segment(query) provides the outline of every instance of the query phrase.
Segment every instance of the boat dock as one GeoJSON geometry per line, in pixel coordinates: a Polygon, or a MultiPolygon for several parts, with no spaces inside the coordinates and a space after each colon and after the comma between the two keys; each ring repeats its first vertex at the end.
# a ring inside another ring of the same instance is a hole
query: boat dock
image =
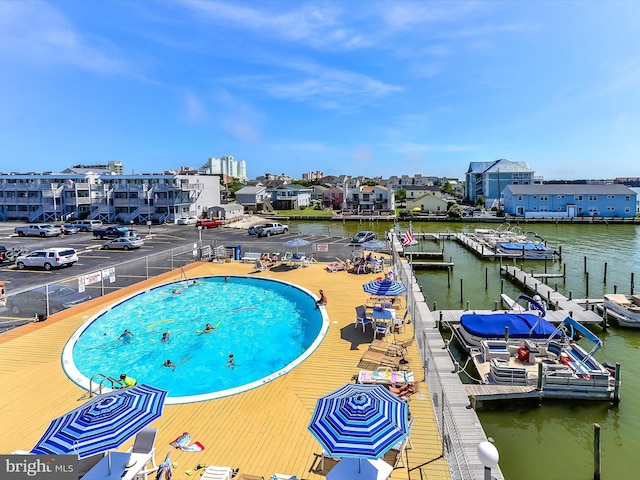
{"type": "MultiPolygon", "coordinates": [[[[453,237],[466,248],[474,253],[482,259],[510,259],[529,260],[532,258],[525,256],[525,250],[510,253],[498,251],[495,246],[488,243],[479,241],[472,237],[464,233],[456,233],[453,237]]],[[[534,260],[546,260],[543,258],[537,258],[534,260]]],[[[550,257],[548,260],[553,261],[550,257]]]]}
{"type": "Polygon", "coordinates": [[[481,409],[482,402],[489,401],[503,400],[524,399],[541,399],[541,393],[533,386],[501,385],[479,384],[466,384],[465,389],[474,409],[481,409]]]}
{"type": "MultiPolygon", "coordinates": [[[[514,266],[501,265],[500,272],[505,275],[513,281],[520,284],[532,294],[537,294],[551,306],[555,311],[548,311],[545,318],[551,322],[555,314],[563,311],[582,324],[599,324],[605,331],[607,326],[606,321],[593,311],[589,309],[590,303],[585,300],[580,302],[566,297],[537,278],[535,274],[527,273],[519,268],[514,266]]],[[[567,314],[560,313],[564,316],[567,314]]]]}

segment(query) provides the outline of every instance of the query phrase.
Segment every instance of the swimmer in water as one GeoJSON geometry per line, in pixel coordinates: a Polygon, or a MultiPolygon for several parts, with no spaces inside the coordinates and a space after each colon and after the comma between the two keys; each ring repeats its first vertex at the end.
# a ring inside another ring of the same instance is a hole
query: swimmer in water
{"type": "Polygon", "coordinates": [[[169,331],[162,333],[162,337],[160,341],[164,343],[168,343],[170,342],[171,332],[169,331]]]}
{"type": "Polygon", "coordinates": [[[175,370],[176,366],[175,362],[174,364],[170,359],[168,359],[163,363],[162,367],[166,367],[171,369],[173,371],[175,370]]]}
{"type": "Polygon", "coordinates": [[[235,367],[235,361],[233,353],[230,352],[228,358],[227,362],[226,367],[232,369],[232,371],[235,367]]]}

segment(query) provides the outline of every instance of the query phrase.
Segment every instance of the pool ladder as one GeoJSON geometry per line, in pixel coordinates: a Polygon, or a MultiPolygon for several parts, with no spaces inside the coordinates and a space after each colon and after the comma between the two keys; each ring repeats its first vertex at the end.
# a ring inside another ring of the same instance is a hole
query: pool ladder
{"type": "Polygon", "coordinates": [[[95,394],[101,394],[104,386],[105,382],[110,382],[111,386],[110,389],[118,389],[124,387],[124,384],[118,379],[105,375],[101,373],[97,373],[92,376],[90,380],[89,389],[89,399],[95,394]],[[100,380],[97,386],[97,393],[94,389],[94,384],[98,379],[100,380]]]}

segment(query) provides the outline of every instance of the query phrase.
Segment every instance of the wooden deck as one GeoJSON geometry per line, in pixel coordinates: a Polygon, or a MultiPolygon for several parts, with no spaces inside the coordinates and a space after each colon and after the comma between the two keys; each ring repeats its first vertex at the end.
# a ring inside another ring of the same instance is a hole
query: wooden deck
{"type": "MultiPolygon", "coordinates": [[[[360,286],[376,276],[351,275],[344,272],[328,273],[322,263],[291,271],[252,273],[252,265],[237,263],[197,263],[184,268],[187,276],[249,274],[276,278],[296,284],[315,292],[322,288],[328,297],[329,332],[320,347],[304,362],[288,374],[260,387],[235,396],[204,402],[165,407],[164,415],[151,426],[159,428],[156,457],[160,463],[168,450],[178,466],[174,471],[174,480],[198,478],[197,474],[189,476],[184,472],[201,463],[239,468],[241,473],[270,477],[275,472],[297,475],[299,479],[321,479],[327,473],[314,471],[321,448],[307,428],[317,398],[349,382],[358,371],[357,364],[371,339],[371,333],[354,328],[355,306],[364,303],[368,297],[360,286]],[[205,446],[204,452],[190,453],[172,449],[168,443],[186,431],[205,446]]],[[[87,398],[87,393],[68,380],[62,369],[60,355],[65,342],[84,321],[117,299],[156,284],[179,279],[181,272],[175,271],[146,281],[50,317],[44,322],[29,324],[0,336],[0,381],[2,385],[0,412],[3,434],[0,438],[0,453],[31,449],[52,419],[76,407],[87,398]]],[[[421,477],[435,480],[451,478],[445,458],[440,458],[442,442],[437,427],[427,385],[421,382],[418,394],[411,396],[410,411],[416,419],[411,436],[413,449],[408,450],[409,469],[424,464],[421,477]]],[[[416,346],[411,346],[408,353],[418,379],[422,380],[419,355],[416,346]]],[[[421,478],[420,471],[393,470],[392,479],[421,478]]],[[[412,336],[412,328],[401,336],[412,336]]],[[[334,464],[327,460],[325,470],[334,464]]]]}

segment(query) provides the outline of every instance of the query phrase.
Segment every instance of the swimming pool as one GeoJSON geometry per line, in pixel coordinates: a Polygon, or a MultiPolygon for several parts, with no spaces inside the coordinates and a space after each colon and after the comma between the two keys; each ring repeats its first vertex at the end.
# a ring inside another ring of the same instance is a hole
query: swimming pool
{"type": "Polygon", "coordinates": [[[328,330],[328,319],[324,308],[316,309],[314,296],[308,291],[292,284],[271,279],[234,276],[211,276],[170,283],[136,294],[97,314],[78,329],[66,344],[63,353],[63,366],[68,377],[84,388],[89,389],[89,379],[98,373],[117,379],[122,372],[138,381],[168,390],[167,404],[189,403],[228,396],[260,386],[286,373],[303,361],[317,348],[328,330]],[[201,333],[208,322],[216,329],[209,333],[201,333]],[[230,352],[234,355],[235,364],[232,368],[227,365],[230,352]],[[162,366],[167,358],[175,365],[175,369],[162,366]],[[133,334],[127,338],[119,337],[126,328],[133,334]],[[165,332],[170,332],[169,342],[160,341],[165,332]]]}

